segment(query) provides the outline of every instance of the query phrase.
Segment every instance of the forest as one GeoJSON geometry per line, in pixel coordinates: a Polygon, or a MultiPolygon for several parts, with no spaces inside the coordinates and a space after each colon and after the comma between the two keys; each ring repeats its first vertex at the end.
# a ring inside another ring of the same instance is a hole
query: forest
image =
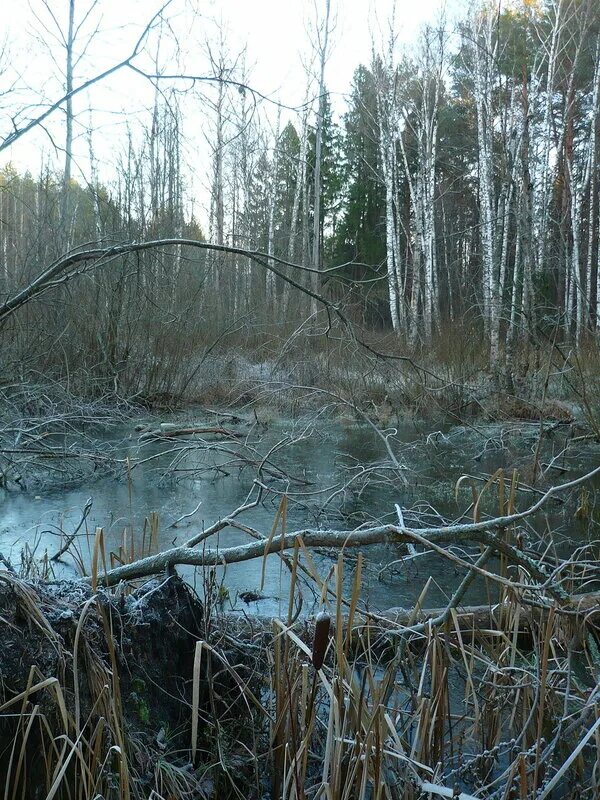
{"type": "Polygon", "coordinates": [[[343,0],[259,1],[251,13],[243,0],[130,0],[119,9],[109,0],[34,0],[16,9],[0,42],[0,784],[5,800],[175,800],[222,797],[279,800],[589,799],[600,796],[600,566],[600,5],[597,0],[515,0],[433,3],[434,14],[391,0],[369,4],[343,0]],[[263,27],[274,51],[264,53],[263,27]]]}
{"type": "MultiPolygon", "coordinates": [[[[260,328],[283,340],[309,313],[316,325],[321,310],[378,338],[392,331],[398,339],[386,347],[407,353],[436,348],[451,327],[454,339],[484,336],[479,368],[501,376],[511,392],[518,377],[526,394],[530,367],[525,351],[537,352],[552,344],[591,351],[600,321],[597,150],[599,65],[597,8],[593,1],[558,5],[531,2],[469,15],[452,33],[445,23],[425,27],[408,53],[398,52],[393,19],[385,42],[373,44],[372,62],[357,67],[341,114],[333,115],[326,84],[328,18],[318,20],[321,36],[313,54],[315,76],[307,75],[306,100],[298,111],[274,101],[262,115],[241,55],[232,53],[223,38],[210,53],[210,68],[222,79],[206,100],[209,206],[204,230],[194,215],[186,162],[189,143],[184,110],[191,100],[176,80],[154,78],[155,100],[145,116],[130,123],[110,182],[102,183],[94,142],[93,117],[79,122],[67,103],[63,170],[42,162],[40,173],[18,172],[8,160],[1,174],[2,319],[46,289],[44,279],[24,296],[15,297],[48,265],[85,245],[171,239],[205,241],[231,250],[196,252],[193,247],[156,247],[141,255],[96,255],[89,261],[110,258],[110,268],[93,269],[93,277],[54,292],[62,300],[60,319],[44,318],[44,330],[54,342],[65,323],[84,327],[79,336],[62,335],[65,352],[48,354],[36,335],[41,327],[26,325],[8,335],[14,360],[63,375],[72,363],[116,385],[125,394],[162,391],[177,396],[183,383],[147,374],[147,349],[177,359],[176,342],[156,342],[151,329],[177,311],[170,337],[209,341],[233,326],[244,339],[260,328]],[[73,125],[83,128],[89,152],[89,175],[73,178],[73,125]],[[267,261],[262,268],[246,254],[232,251],[260,251],[267,261]]],[[[86,261],[61,265],[61,280],[89,270],[86,261]]],[[[68,60],[82,47],[74,33],[63,49],[68,60]]],[[[4,138],[3,151],[14,145],[19,129],[4,138]]]]}

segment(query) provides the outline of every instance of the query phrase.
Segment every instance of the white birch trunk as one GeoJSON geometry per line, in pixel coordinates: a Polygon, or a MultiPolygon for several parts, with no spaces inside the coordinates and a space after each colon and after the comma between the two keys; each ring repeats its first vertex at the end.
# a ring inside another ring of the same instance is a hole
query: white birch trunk
{"type": "Polygon", "coordinates": [[[474,17],[473,31],[474,45],[474,76],[477,123],[479,174],[480,232],[482,248],[483,304],[484,322],[490,345],[490,364],[493,371],[497,367],[499,358],[500,306],[498,275],[494,254],[495,226],[493,211],[493,193],[492,130],[493,123],[492,108],[492,79],[491,72],[494,59],[492,30],[493,20],[491,14],[481,11],[478,17],[474,17]]]}
{"type": "Polygon", "coordinates": [[[401,329],[401,307],[403,300],[399,278],[399,248],[395,215],[396,122],[393,66],[390,45],[390,54],[387,65],[380,72],[378,84],[377,105],[378,122],[380,133],[379,145],[382,176],[386,198],[385,213],[386,235],[386,247],[389,309],[393,330],[398,334],[401,329]]]}
{"type": "Polygon", "coordinates": [[[548,64],[546,78],[546,86],[544,116],[540,140],[542,144],[542,150],[540,176],[537,193],[536,214],[538,222],[537,227],[537,256],[534,269],[538,273],[544,268],[548,228],[548,222],[551,198],[551,150],[553,139],[552,131],[553,119],[553,98],[555,78],[556,60],[562,22],[561,12],[563,3],[559,0],[554,6],[555,10],[555,17],[548,57],[548,64]]]}
{"type": "MultiPolygon", "coordinates": [[[[330,20],[331,0],[326,0],[326,7],[323,40],[320,44],[319,100],[316,124],[313,212],[312,266],[314,270],[321,270],[321,236],[322,232],[321,219],[321,171],[323,128],[325,111],[325,67],[327,59],[328,44],[330,29],[330,20]]],[[[320,288],[319,274],[315,271],[312,275],[312,286],[313,292],[318,293],[320,288]]],[[[311,298],[311,313],[316,314],[318,307],[317,299],[311,298]]]]}
{"type": "MultiPolygon", "coordinates": [[[[589,201],[588,206],[588,237],[585,275],[586,293],[586,316],[589,324],[591,320],[592,286],[593,280],[593,261],[595,214],[595,175],[597,140],[597,130],[600,102],[600,35],[597,40],[593,86],[593,96],[588,149],[588,162],[586,172],[587,189],[589,201]]],[[[598,301],[600,297],[597,293],[596,320],[597,325],[599,320],[598,309],[598,301]]],[[[600,271],[596,275],[597,285],[600,280],[600,271]]]]}

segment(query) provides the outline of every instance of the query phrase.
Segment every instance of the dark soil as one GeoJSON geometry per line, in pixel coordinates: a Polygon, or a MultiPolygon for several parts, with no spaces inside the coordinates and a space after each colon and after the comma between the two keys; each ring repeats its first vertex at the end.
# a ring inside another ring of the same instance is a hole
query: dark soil
{"type": "MultiPolygon", "coordinates": [[[[6,573],[0,573],[0,706],[39,682],[56,677],[59,684],[42,688],[0,712],[0,777],[8,775],[13,742],[18,741],[17,756],[21,745],[21,733],[34,705],[39,705],[39,713],[45,716],[53,736],[61,737],[65,732],[55,688],[60,685],[69,717],[68,734],[75,739],[77,706],[74,682],[74,656],[76,648],[81,728],[89,736],[100,718],[107,720],[106,751],[113,745],[121,746],[120,730],[140,797],[151,793],[157,760],[172,757],[175,763],[194,769],[189,763],[193,671],[196,643],[207,636],[202,602],[177,575],[163,576],[128,594],[93,592],[86,582],[24,582],[6,573]]],[[[204,654],[200,685],[199,746],[202,751],[210,751],[209,715],[225,704],[231,713],[240,691],[230,675],[204,654]],[[213,690],[209,698],[207,669],[213,690]]],[[[46,797],[48,777],[41,754],[47,744],[35,725],[27,741],[28,768],[19,788],[24,798],[46,797]]],[[[229,653],[233,664],[240,661],[238,653],[229,653]]]]}

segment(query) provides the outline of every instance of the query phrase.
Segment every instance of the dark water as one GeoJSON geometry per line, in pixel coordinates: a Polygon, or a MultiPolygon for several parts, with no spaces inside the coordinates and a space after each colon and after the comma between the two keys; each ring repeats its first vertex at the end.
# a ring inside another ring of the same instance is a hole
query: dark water
{"type": "MultiPolygon", "coordinates": [[[[141,443],[132,423],[99,437],[100,447],[120,459],[129,458],[129,470],[121,466],[116,475],[87,483],[74,489],[53,489],[42,492],[0,492],[0,552],[18,566],[24,549],[39,557],[58,550],[61,530],[69,535],[78,523],[87,499],[92,498],[92,509],[77,539],[82,561],[88,566],[96,526],[104,529],[107,550],[117,552],[124,539],[140,555],[145,521],[152,511],[159,514],[158,548],[165,549],[183,541],[244,503],[256,472],[254,463],[281,441],[291,440],[271,455],[264,478],[273,493],[267,492],[264,504],[237,519],[269,536],[283,491],[289,496],[287,530],[305,526],[346,529],[373,521],[396,521],[395,503],[401,506],[406,523],[415,526],[440,524],[460,518],[470,504],[473,486],[479,493],[486,482],[480,479],[502,467],[508,476],[517,467],[525,485],[540,436],[539,424],[493,425],[433,430],[417,422],[404,423],[389,440],[398,462],[407,468],[400,473],[391,469],[383,442],[369,426],[355,422],[323,419],[314,422],[281,420],[258,426],[249,419],[231,427],[243,435],[237,440],[216,443],[214,437],[141,443]],[[171,523],[199,506],[197,513],[172,528],[171,523]],[[466,473],[474,478],[463,481],[455,499],[455,482],[466,473]]],[[[366,550],[362,598],[371,608],[410,607],[431,577],[425,605],[442,605],[462,577],[447,560],[427,555],[382,571],[383,566],[405,555],[402,547],[374,546],[366,550]]],[[[216,569],[212,577],[222,588],[219,593],[222,604],[262,614],[286,614],[289,573],[277,556],[267,558],[264,585],[261,590],[262,559],[216,569]],[[263,591],[264,599],[244,604],[239,593],[263,591]]],[[[600,446],[590,442],[568,443],[573,431],[560,427],[543,435],[539,458],[547,472],[539,486],[565,482],[600,464],[600,446]]],[[[574,516],[582,495],[578,490],[562,505],[552,501],[524,532],[529,538],[554,536],[557,547],[567,550],[579,542],[598,537],[594,514],[581,521],[574,516]]],[[[223,548],[249,542],[246,532],[229,528],[207,542],[207,546],[223,548]]],[[[314,559],[322,579],[329,577],[337,557],[329,552],[317,552],[314,559]]],[[[482,506],[486,513],[498,513],[497,487],[485,491],[482,506]]],[[[540,495],[522,486],[517,495],[518,509],[529,507],[540,495]]],[[[56,577],[76,576],[79,568],[68,556],[66,563],[54,566],[56,577]]],[[[208,576],[200,570],[181,568],[187,579],[201,590],[208,576]]],[[[356,553],[350,550],[345,565],[346,588],[351,582],[356,553]]],[[[475,585],[464,602],[477,602],[485,597],[485,586],[475,585]]],[[[306,611],[314,598],[308,586],[303,589],[306,611]]],[[[197,416],[186,420],[184,424],[215,424],[197,416]]],[[[589,505],[593,507],[598,485],[590,487],[589,505]]]]}

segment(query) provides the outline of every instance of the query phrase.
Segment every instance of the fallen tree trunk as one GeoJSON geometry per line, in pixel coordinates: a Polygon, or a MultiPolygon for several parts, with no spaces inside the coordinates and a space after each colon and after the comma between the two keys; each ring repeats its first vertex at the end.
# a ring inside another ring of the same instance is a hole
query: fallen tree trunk
{"type": "MultiPolygon", "coordinates": [[[[526,626],[532,615],[536,616],[538,621],[546,621],[551,608],[556,613],[576,617],[597,618],[600,613],[600,591],[587,594],[575,595],[563,604],[552,603],[547,605],[535,604],[529,605],[526,600],[521,603],[522,618],[519,627],[521,629],[526,626]]],[[[481,630],[486,628],[497,629],[502,614],[511,611],[510,605],[492,604],[459,607],[455,611],[461,630],[481,630]]],[[[399,607],[389,609],[377,615],[377,619],[389,624],[405,627],[439,618],[445,613],[446,608],[408,609],[399,607]]]]}
{"type": "Polygon", "coordinates": [[[160,428],[155,430],[142,433],[139,437],[140,441],[155,440],[177,437],[189,436],[207,434],[214,434],[230,438],[242,438],[244,433],[237,431],[233,431],[220,427],[190,427],[186,428],[164,429],[160,428]]]}
{"type": "MultiPolygon", "coordinates": [[[[444,623],[438,623],[446,614],[448,608],[411,608],[394,607],[378,612],[355,612],[351,622],[345,613],[342,617],[342,630],[346,635],[348,624],[352,624],[351,641],[358,641],[359,636],[366,637],[373,651],[380,653],[397,644],[399,637],[410,636],[416,644],[427,634],[429,626],[447,631],[451,638],[457,631],[468,641],[473,638],[479,641],[493,637],[518,634],[521,643],[531,643],[532,633],[537,627],[546,625],[551,609],[559,622],[568,626],[563,629],[569,642],[580,639],[584,628],[576,628],[582,622],[598,622],[600,618],[600,591],[587,594],[574,595],[567,604],[529,605],[526,600],[517,601],[512,606],[507,604],[477,605],[457,607],[444,623]]],[[[240,638],[250,640],[260,632],[271,636],[273,629],[273,617],[255,616],[245,613],[242,617],[235,613],[226,616],[240,638]]],[[[316,618],[312,616],[295,623],[293,629],[305,643],[310,644],[314,638],[316,618]]],[[[335,634],[335,620],[332,620],[331,635],[335,634]]]]}
{"type": "MultiPolygon", "coordinates": [[[[543,565],[517,547],[507,543],[504,537],[496,534],[508,529],[539,511],[549,499],[562,491],[574,489],[600,474],[600,466],[590,472],[568,483],[550,487],[540,499],[524,511],[476,522],[416,529],[409,528],[403,525],[385,525],[352,530],[331,530],[305,529],[267,538],[247,526],[242,527],[256,539],[246,544],[222,549],[217,547],[197,549],[197,545],[206,541],[207,536],[222,529],[238,514],[257,505],[258,499],[238,508],[229,518],[190,538],[185,544],[115,568],[97,576],[99,585],[112,586],[123,580],[131,580],[152,575],[179,565],[204,566],[217,566],[249,560],[285,551],[299,544],[305,548],[328,547],[338,551],[375,544],[418,544],[448,558],[466,570],[472,570],[501,584],[514,588],[519,586],[514,581],[493,575],[482,568],[448,552],[445,546],[468,542],[479,543],[506,557],[513,564],[522,568],[540,584],[538,588],[558,599],[568,600],[569,596],[547,573],[543,565]]],[[[534,589],[523,584],[524,589],[534,589]]]]}

